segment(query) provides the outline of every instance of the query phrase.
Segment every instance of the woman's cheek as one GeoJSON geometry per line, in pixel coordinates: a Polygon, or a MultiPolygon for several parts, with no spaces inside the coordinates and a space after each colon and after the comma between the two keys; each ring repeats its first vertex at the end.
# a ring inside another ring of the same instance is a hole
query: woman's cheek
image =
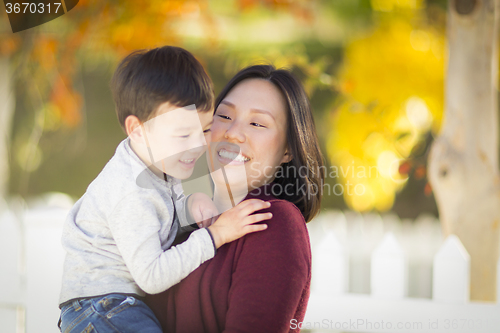
{"type": "Polygon", "coordinates": [[[249,184],[251,188],[257,188],[261,186],[262,180],[262,172],[260,168],[260,163],[255,161],[250,164],[250,168],[247,169],[247,177],[249,184]]]}
{"type": "Polygon", "coordinates": [[[214,118],[214,122],[211,128],[211,140],[215,142],[220,140],[220,138],[223,132],[222,125],[220,122],[215,119],[214,118]]]}

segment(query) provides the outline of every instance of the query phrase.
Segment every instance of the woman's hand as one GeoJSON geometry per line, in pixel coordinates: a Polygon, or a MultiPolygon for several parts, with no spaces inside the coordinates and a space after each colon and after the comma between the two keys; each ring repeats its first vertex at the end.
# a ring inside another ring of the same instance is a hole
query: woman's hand
{"type": "Polygon", "coordinates": [[[272,205],[268,202],[257,199],[249,199],[241,202],[237,205],[220,215],[220,216],[215,223],[208,227],[213,236],[216,248],[239,238],[249,233],[265,230],[268,226],[265,224],[255,224],[255,223],[272,218],[272,213],[265,213],[250,215],[255,212],[269,207],[272,205]]]}
{"type": "Polygon", "coordinates": [[[189,196],[187,204],[188,206],[188,211],[190,215],[190,218],[196,222],[200,228],[207,227],[211,225],[214,217],[218,216],[219,213],[215,205],[209,196],[203,193],[194,193],[189,196]]]}

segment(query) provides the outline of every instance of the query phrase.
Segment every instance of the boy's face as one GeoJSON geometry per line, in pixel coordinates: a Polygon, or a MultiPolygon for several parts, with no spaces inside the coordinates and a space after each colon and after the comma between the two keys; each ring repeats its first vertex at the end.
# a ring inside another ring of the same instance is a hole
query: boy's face
{"type": "Polygon", "coordinates": [[[145,141],[146,147],[146,155],[143,160],[148,165],[152,164],[158,170],[179,179],[186,179],[190,177],[193,172],[196,160],[204,153],[207,147],[207,141],[210,141],[210,128],[213,122],[213,112],[198,112],[193,104],[182,109],[167,102],[160,105],[154,117],[146,122],[141,126],[145,141]]]}

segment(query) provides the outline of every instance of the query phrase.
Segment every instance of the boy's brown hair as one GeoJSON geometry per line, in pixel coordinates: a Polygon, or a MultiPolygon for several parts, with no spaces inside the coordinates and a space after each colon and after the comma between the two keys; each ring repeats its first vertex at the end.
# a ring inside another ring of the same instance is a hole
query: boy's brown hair
{"type": "Polygon", "coordinates": [[[190,52],[178,47],[170,46],[165,46],[149,50],[139,50],[132,53],[123,59],[118,66],[111,81],[111,89],[116,108],[117,117],[121,126],[125,129],[125,119],[130,115],[134,115],[143,123],[150,119],[154,116],[157,109],[161,104],[167,102],[179,107],[183,107],[194,104],[199,112],[207,112],[213,110],[214,97],[213,84],[203,67],[190,52]]]}

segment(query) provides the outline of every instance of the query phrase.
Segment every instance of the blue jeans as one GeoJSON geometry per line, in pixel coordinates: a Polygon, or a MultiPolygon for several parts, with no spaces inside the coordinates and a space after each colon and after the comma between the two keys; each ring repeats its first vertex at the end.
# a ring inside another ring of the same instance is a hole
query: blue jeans
{"type": "Polygon", "coordinates": [[[66,333],[72,332],[79,333],[87,333],[94,332],[105,333],[109,332],[132,333],[138,332],[151,333],[162,333],[161,325],[154,315],[151,309],[143,302],[131,296],[120,294],[111,294],[108,295],[74,301],[66,305],[61,309],[60,326],[61,332],[66,333]]]}

